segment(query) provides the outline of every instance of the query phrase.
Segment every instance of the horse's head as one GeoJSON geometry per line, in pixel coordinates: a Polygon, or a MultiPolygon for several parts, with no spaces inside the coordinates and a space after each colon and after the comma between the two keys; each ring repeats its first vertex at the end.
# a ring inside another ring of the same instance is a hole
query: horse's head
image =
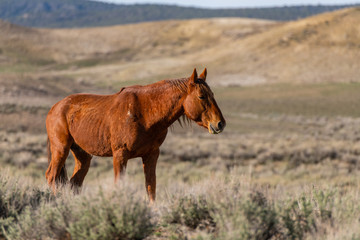
{"type": "Polygon", "coordinates": [[[183,105],[184,111],[187,117],[195,122],[199,125],[203,127],[207,128],[210,133],[215,134],[221,133],[225,129],[226,122],[214,98],[214,95],[210,88],[206,82],[206,78],[207,72],[206,67],[202,74],[198,77],[196,69],[194,69],[193,73],[188,81],[188,90],[186,98],[183,105]]]}

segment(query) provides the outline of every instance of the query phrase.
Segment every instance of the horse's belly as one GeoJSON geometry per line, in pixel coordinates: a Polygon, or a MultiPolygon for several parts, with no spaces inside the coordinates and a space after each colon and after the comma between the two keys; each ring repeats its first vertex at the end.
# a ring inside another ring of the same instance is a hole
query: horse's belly
{"type": "Polygon", "coordinates": [[[104,157],[108,156],[112,156],[112,151],[110,142],[107,141],[99,137],[91,136],[87,135],[86,137],[80,136],[75,136],[77,135],[73,136],[75,143],[83,149],[83,150],[92,155],[99,156],[104,156],[104,157]]]}
{"type": "Polygon", "coordinates": [[[99,124],[94,124],[91,126],[81,126],[82,124],[79,126],[75,126],[70,127],[70,132],[76,144],[89,154],[97,156],[112,156],[112,152],[110,138],[110,132],[107,127],[99,124]]]}

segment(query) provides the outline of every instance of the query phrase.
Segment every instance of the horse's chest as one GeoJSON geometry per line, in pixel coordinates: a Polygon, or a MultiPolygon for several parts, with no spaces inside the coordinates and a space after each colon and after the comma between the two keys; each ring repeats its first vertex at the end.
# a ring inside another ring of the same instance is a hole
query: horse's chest
{"type": "Polygon", "coordinates": [[[157,131],[150,130],[146,130],[143,126],[139,125],[135,126],[136,125],[129,124],[127,129],[124,129],[116,134],[113,139],[113,143],[116,147],[114,148],[124,148],[129,151],[132,157],[136,157],[140,156],[160,147],[164,140],[167,134],[167,130],[157,131]]]}
{"type": "Polygon", "coordinates": [[[142,156],[148,153],[154,151],[152,150],[157,149],[160,147],[164,140],[166,136],[166,134],[160,134],[162,135],[153,136],[146,138],[143,140],[138,142],[134,147],[131,152],[133,153],[133,157],[137,157],[142,156]]]}

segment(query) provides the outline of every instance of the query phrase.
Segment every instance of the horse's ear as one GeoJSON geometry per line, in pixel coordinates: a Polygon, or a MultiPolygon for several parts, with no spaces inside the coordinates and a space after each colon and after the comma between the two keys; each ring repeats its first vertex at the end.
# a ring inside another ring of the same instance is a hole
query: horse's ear
{"type": "Polygon", "coordinates": [[[194,68],[193,72],[189,80],[190,85],[195,85],[198,78],[198,74],[197,73],[196,68],[194,68]]]}
{"type": "Polygon", "coordinates": [[[200,73],[199,79],[201,79],[205,81],[206,81],[207,71],[206,67],[201,74],[200,73]]]}

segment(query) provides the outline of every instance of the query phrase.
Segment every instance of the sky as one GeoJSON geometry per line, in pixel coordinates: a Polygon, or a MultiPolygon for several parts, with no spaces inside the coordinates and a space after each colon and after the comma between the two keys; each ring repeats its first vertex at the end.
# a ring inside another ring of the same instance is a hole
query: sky
{"type": "Polygon", "coordinates": [[[260,0],[257,1],[253,0],[219,0],[221,1],[209,0],[205,1],[203,0],[95,0],[98,1],[116,3],[126,4],[143,3],[150,3],[167,4],[183,6],[190,6],[206,8],[230,8],[253,7],[267,7],[276,6],[307,5],[315,5],[320,4],[325,5],[330,5],[351,4],[360,3],[360,1],[332,0],[317,0],[313,1],[309,0],[260,0]]]}

